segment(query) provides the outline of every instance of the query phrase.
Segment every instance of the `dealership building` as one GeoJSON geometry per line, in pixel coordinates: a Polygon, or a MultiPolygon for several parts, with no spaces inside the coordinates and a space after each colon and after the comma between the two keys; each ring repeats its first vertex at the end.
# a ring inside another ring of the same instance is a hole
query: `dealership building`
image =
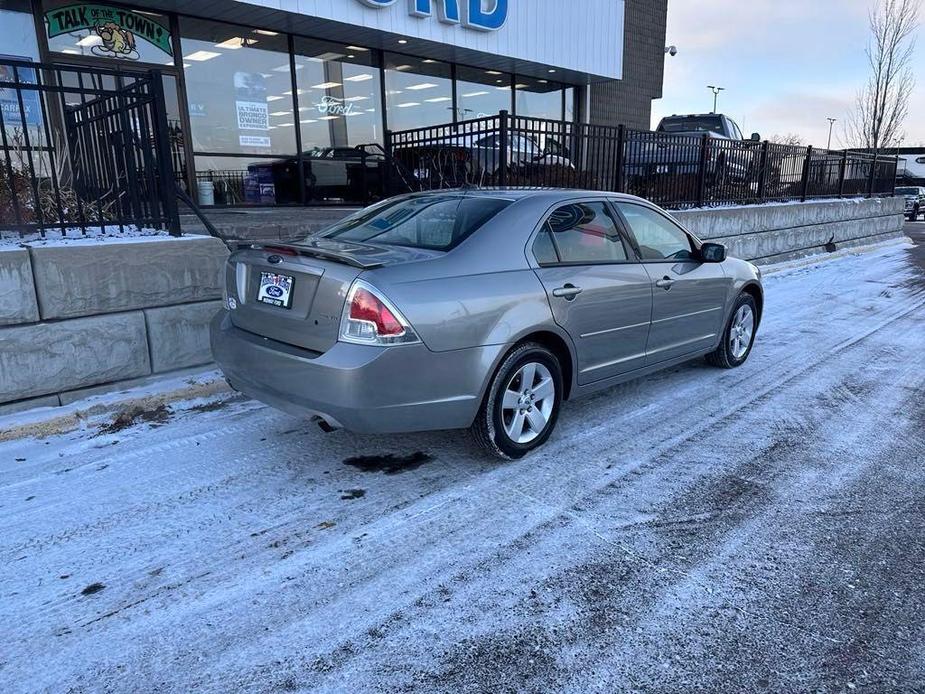
{"type": "Polygon", "coordinates": [[[248,185],[249,174],[270,162],[311,160],[321,172],[325,158],[351,157],[350,149],[385,142],[385,133],[467,120],[501,112],[561,121],[650,128],[651,100],[662,96],[667,0],[265,0],[155,0],[113,3],[64,0],[0,0],[1,57],[54,64],[161,70],[177,178],[207,206],[310,202],[303,195],[284,200],[271,189],[260,191],[248,185]]]}

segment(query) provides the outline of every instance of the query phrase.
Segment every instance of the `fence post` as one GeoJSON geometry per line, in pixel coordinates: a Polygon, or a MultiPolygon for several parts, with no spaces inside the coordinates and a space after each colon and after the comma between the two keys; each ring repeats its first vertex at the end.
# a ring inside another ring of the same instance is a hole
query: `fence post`
{"type": "Polygon", "coordinates": [[[757,189],[757,199],[762,202],[766,197],[767,169],[769,156],[769,143],[767,140],[762,143],[761,151],[759,157],[759,167],[757,189]]]}
{"type": "Polygon", "coordinates": [[[172,160],[169,145],[169,136],[162,73],[158,70],[151,70],[150,75],[153,100],[156,154],[158,163],[159,184],[163,207],[169,233],[173,236],[181,236],[177,199],[176,184],[172,169],[172,160]]]}
{"type": "Polygon", "coordinates": [[[505,187],[507,183],[508,155],[509,141],[509,112],[506,110],[501,110],[499,114],[500,130],[500,161],[498,173],[498,186],[505,187]]]}
{"type": "Polygon", "coordinates": [[[803,174],[801,197],[801,202],[805,202],[807,197],[810,177],[813,148],[812,146],[808,146],[804,163],[803,174]]]}
{"type": "Polygon", "coordinates": [[[874,187],[875,172],[879,156],[879,149],[875,148],[870,166],[870,171],[868,183],[868,192],[867,197],[872,199],[874,187]]]}
{"type": "Polygon", "coordinates": [[[704,207],[706,192],[706,172],[708,157],[708,152],[709,140],[708,136],[705,132],[701,137],[701,146],[698,177],[697,188],[697,201],[698,207],[704,207]]]}
{"type": "Polygon", "coordinates": [[[615,192],[624,193],[624,163],[625,157],[624,152],[626,139],[625,138],[625,126],[621,123],[618,127],[616,162],[615,192]]]}
{"type": "Polygon", "coordinates": [[[842,154],[842,158],[840,163],[839,184],[838,196],[841,200],[844,194],[844,190],[847,166],[848,155],[848,151],[844,150],[842,154]]]}
{"type": "Polygon", "coordinates": [[[384,180],[380,183],[383,187],[382,194],[384,198],[391,197],[392,193],[392,185],[391,181],[392,173],[392,169],[394,165],[393,153],[392,130],[386,129],[384,133],[384,147],[385,153],[384,180]]]}

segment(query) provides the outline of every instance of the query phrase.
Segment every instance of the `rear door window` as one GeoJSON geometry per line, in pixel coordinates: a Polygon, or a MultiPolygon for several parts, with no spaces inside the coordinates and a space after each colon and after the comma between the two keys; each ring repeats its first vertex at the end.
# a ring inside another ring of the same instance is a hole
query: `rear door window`
{"type": "Polygon", "coordinates": [[[630,259],[617,223],[603,201],[570,203],[556,208],[551,214],[544,227],[546,232],[550,235],[559,259],[563,263],[583,264],[624,262],[630,259]]]}
{"type": "Polygon", "coordinates": [[[547,224],[540,231],[533,245],[533,252],[537,262],[541,265],[552,265],[559,262],[559,258],[552,240],[551,233],[547,224]]]}

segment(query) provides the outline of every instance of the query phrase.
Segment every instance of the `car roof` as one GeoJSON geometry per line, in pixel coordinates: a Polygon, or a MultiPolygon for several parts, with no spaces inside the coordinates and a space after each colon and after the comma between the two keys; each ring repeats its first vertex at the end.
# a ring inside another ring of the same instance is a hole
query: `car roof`
{"type": "Polygon", "coordinates": [[[639,202],[649,202],[632,195],[605,191],[559,188],[520,188],[498,187],[472,187],[470,188],[457,188],[428,191],[409,194],[409,197],[420,197],[437,196],[451,194],[463,194],[468,197],[480,197],[510,200],[514,201],[528,199],[543,199],[553,204],[559,201],[567,201],[572,199],[592,197],[639,202]]]}

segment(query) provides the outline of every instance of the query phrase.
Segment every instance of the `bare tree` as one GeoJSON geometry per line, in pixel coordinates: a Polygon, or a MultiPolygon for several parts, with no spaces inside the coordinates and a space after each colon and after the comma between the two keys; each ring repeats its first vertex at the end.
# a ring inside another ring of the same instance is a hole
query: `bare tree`
{"type": "Polygon", "coordinates": [[[776,134],[769,138],[769,142],[777,144],[792,146],[806,146],[806,142],[800,135],[793,133],[789,133],[785,134],[776,134]]]}
{"type": "Polygon", "coordinates": [[[893,146],[902,135],[903,124],[908,114],[910,95],[915,85],[912,63],[916,42],[914,36],[919,24],[921,0],[878,0],[869,14],[871,37],[866,50],[871,72],[866,85],[858,92],[854,110],[846,122],[845,136],[851,146],[875,150],[893,146]]]}

